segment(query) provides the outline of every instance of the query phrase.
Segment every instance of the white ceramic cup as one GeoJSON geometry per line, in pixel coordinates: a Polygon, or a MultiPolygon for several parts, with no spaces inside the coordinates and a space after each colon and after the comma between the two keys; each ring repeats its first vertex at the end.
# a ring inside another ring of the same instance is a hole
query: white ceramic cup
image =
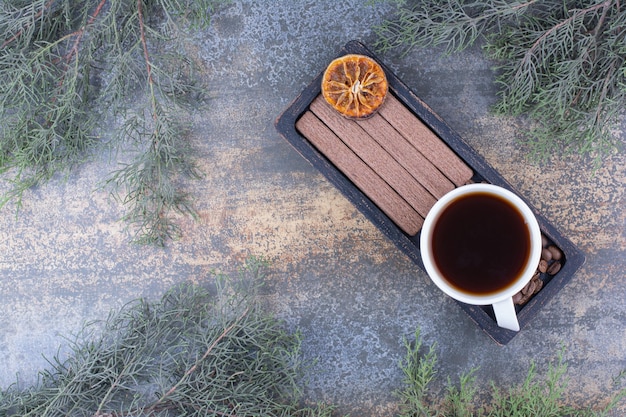
{"type": "Polygon", "coordinates": [[[429,212],[422,227],[420,241],[421,253],[424,266],[431,280],[445,293],[456,300],[473,305],[492,305],[498,326],[515,331],[520,329],[512,297],[522,289],[529,282],[536,271],[540,260],[542,245],[541,232],[536,218],[531,210],[522,199],[507,189],[490,184],[472,184],[459,187],[451,191],[438,200],[429,212]],[[529,254],[522,270],[514,281],[503,289],[485,295],[472,293],[463,291],[449,283],[438,268],[433,258],[432,239],[436,224],[443,211],[458,199],[472,193],[484,193],[491,194],[503,199],[516,208],[523,218],[529,230],[530,246],[529,254]]]}

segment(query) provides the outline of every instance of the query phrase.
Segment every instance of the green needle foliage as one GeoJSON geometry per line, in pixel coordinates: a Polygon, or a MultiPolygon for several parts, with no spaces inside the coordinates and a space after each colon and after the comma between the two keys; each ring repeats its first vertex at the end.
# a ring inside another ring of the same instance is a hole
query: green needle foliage
{"type": "Polygon", "coordinates": [[[251,259],[238,278],[216,277],[217,290],[209,291],[190,285],[183,285],[169,291],[160,302],[137,301],[110,315],[103,326],[90,325],[73,341],[71,353],[66,360],[54,359],[52,369],[41,373],[39,383],[28,390],[13,386],[0,394],[0,416],[89,416],[93,417],[152,416],[274,416],[329,417],[332,409],[328,407],[304,407],[297,404],[300,392],[297,382],[303,369],[299,357],[300,337],[285,330],[281,322],[263,312],[256,294],[262,274],[263,260],[251,259]]]}
{"type": "Polygon", "coordinates": [[[192,64],[180,43],[185,28],[205,26],[218,0],[7,0],[0,2],[0,61],[0,172],[8,188],[0,198],[0,208],[10,201],[15,202],[19,211],[24,191],[43,183],[57,174],[68,172],[104,145],[98,132],[108,131],[111,126],[120,126],[110,144],[115,152],[133,152],[134,159],[121,165],[106,182],[112,193],[127,207],[125,218],[135,229],[134,240],[140,243],[163,245],[168,239],[177,237],[179,232],[172,213],[194,214],[189,196],[181,190],[184,178],[199,176],[192,159],[185,126],[180,121],[183,112],[203,103],[202,90],[192,64]]]}
{"type": "Polygon", "coordinates": [[[536,0],[517,1],[507,0],[470,1],[466,0],[399,1],[398,15],[376,28],[380,38],[376,46],[380,49],[422,47],[432,45],[444,46],[448,53],[460,51],[482,39],[486,55],[496,62],[499,101],[494,110],[500,114],[515,115],[527,114],[535,121],[535,125],[526,137],[531,159],[545,163],[553,154],[573,152],[594,157],[596,163],[621,146],[616,130],[623,119],[626,102],[626,6],[619,0],[588,1],[536,0]]]}
{"type": "MultiPolygon", "coordinates": [[[[551,364],[543,377],[538,375],[536,365],[532,364],[523,383],[508,390],[503,390],[492,383],[488,400],[483,393],[479,393],[476,386],[475,368],[461,376],[458,386],[453,384],[448,377],[446,393],[443,398],[435,399],[430,386],[436,375],[437,358],[434,345],[424,353],[419,328],[412,343],[405,341],[407,352],[400,366],[404,373],[404,386],[397,394],[401,401],[401,417],[580,417],[607,417],[626,396],[626,387],[618,390],[604,407],[578,408],[562,405],[567,386],[565,379],[567,368],[563,358],[563,351],[559,354],[556,363],[551,364]]],[[[624,377],[623,373],[614,382],[617,388],[624,377]]]]}

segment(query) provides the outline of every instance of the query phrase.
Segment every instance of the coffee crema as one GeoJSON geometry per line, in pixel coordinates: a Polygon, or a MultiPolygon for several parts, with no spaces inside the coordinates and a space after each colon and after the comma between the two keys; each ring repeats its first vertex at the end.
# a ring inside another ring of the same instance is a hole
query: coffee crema
{"type": "Polygon", "coordinates": [[[506,289],[520,277],[531,254],[530,232],[523,216],[515,206],[498,196],[483,191],[462,196],[452,202],[441,212],[432,233],[432,247],[433,261],[443,277],[457,290],[474,295],[488,295],[506,289]]]}

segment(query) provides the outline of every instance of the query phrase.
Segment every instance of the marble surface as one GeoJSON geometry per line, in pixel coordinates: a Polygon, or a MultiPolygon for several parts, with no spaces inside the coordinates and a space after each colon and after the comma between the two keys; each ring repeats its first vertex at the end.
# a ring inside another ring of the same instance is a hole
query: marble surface
{"type": "MultiPolygon", "coordinates": [[[[416,266],[389,241],[275,131],[274,120],[348,40],[357,39],[369,44],[377,40],[372,28],[392,11],[386,4],[364,5],[359,1],[235,1],[217,10],[210,28],[194,34],[187,44],[191,55],[201,64],[212,100],[207,109],[188,115],[198,160],[205,177],[186,185],[196,200],[199,220],[182,218],[183,238],[162,249],[131,246],[122,221],[123,208],[97,187],[115,163],[97,156],[64,179],[56,179],[27,193],[17,219],[11,206],[0,212],[0,362],[0,386],[37,381],[36,372],[48,365],[45,359],[64,352],[67,336],[79,331],[85,322],[106,318],[107,313],[138,297],[156,299],[174,284],[188,281],[206,284],[213,270],[231,272],[250,255],[262,255],[270,259],[265,296],[270,309],[291,327],[302,331],[304,360],[315,361],[306,376],[305,399],[336,404],[339,412],[363,416],[393,415],[398,406],[393,391],[401,388],[402,374],[397,364],[404,355],[403,338],[411,338],[419,326],[426,344],[436,344],[440,368],[434,390],[442,390],[447,375],[454,379],[476,366],[479,384],[487,389],[490,380],[503,387],[521,382],[533,360],[543,373],[563,346],[569,381],[566,401],[572,404],[604,403],[614,375],[626,368],[626,200],[626,152],[611,155],[595,172],[590,161],[576,156],[555,159],[542,167],[528,162],[520,137],[527,125],[522,119],[495,117],[488,109],[496,100],[492,66],[477,48],[446,57],[437,49],[416,50],[402,56],[398,51],[378,55],[396,74],[554,224],[586,254],[587,262],[568,284],[509,345],[497,346],[453,301],[442,294],[416,266]]],[[[615,415],[626,415],[626,404],[621,404],[615,415]]],[[[618,134],[625,139],[624,124],[618,134]]]]}

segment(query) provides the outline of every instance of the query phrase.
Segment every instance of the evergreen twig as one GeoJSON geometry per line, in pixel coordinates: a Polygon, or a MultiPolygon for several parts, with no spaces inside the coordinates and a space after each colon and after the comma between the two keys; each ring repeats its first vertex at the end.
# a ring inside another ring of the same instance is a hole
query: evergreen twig
{"type": "Polygon", "coordinates": [[[149,2],[144,0],[38,0],[31,2],[9,0],[0,3],[0,67],[0,172],[7,184],[7,189],[0,198],[0,208],[13,200],[19,212],[25,191],[61,173],[68,173],[97,150],[102,149],[103,142],[97,133],[117,124],[119,128],[110,143],[117,155],[132,149],[136,153],[134,159],[113,172],[106,182],[111,192],[128,208],[124,217],[135,229],[134,242],[162,245],[169,239],[177,237],[180,233],[172,212],[194,215],[192,201],[182,189],[186,177],[199,178],[199,173],[193,163],[191,148],[187,140],[188,131],[179,120],[185,111],[203,103],[203,95],[191,63],[180,46],[181,35],[186,27],[206,26],[214,7],[225,0],[158,0],[149,2]]]}
{"type": "MultiPolygon", "coordinates": [[[[421,351],[423,347],[419,329],[417,329],[414,343],[404,342],[407,349],[406,359],[400,365],[405,375],[404,386],[397,394],[402,401],[400,417],[435,417],[439,416],[452,417],[526,417],[531,416],[554,417],[607,417],[626,397],[626,388],[617,389],[605,406],[579,408],[563,405],[563,398],[566,392],[567,384],[565,377],[567,369],[562,350],[559,354],[556,363],[550,364],[546,374],[542,376],[538,375],[536,364],[532,364],[523,382],[518,386],[503,390],[491,382],[491,399],[477,395],[475,368],[461,375],[459,385],[455,386],[448,378],[447,391],[443,398],[436,400],[430,386],[436,374],[437,357],[432,345],[425,355],[421,351]]],[[[616,389],[623,376],[623,372],[616,381],[616,389]]]]}
{"type": "Polygon", "coordinates": [[[117,417],[128,416],[265,416],[331,417],[332,407],[299,405],[302,363],[299,354],[301,340],[298,333],[288,333],[281,322],[263,311],[257,292],[263,278],[263,260],[251,258],[238,279],[216,275],[216,289],[211,291],[187,284],[176,287],[166,293],[159,302],[138,300],[111,314],[101,327],[94,324],[88,326],[70,343],[71,352],[65,360],[57,358],[51,361],[52,369],[41,373],[39,384],[25,389],[15,385],[0,393],[0,415],[36,416],[40,417],[61,416],[117,417]]]}
{"type": "Polygon", "coordinates": [[[420,330],[418,329],[415,334],[414,346],[409,340],[404,339],[404,346],[406,350],[405,358],[401,361],[399,365],[403,372],[404,376],[403,382],[405,387],[396,393],[403,402],[401,417],[427,417],[431,416],[432,408],[432,403],[428,401],[429,387],[436,376],[436,369],[437,357],[434,344],[433,344],[422,358],[422,340],[420,336],[420,330]]]}
{"type": "Polygon", "coordinates": [[[531,159],[541,162],[549,160],[554,154],[574,152],[593,157],[597,166],[603,158],[623,145],[615,133],[623,116],[626,99],[626,9],[619,0],[562,1],[558,0],[538,1],[490,0],[486,1],[452,0],[444,2],[429,0],[410,5],[404,1],[396,1],[400,4],[397,16],[376,28],[380,38],[377,47],[381,50],[443,45],[448,53],[462,50],[481,40],[488,57],[496,61],[496,82],[499,87],[499,100],[494,109],[497,113],[512,115],[527,114],[537,123],[525,137],[531,159]]]}

